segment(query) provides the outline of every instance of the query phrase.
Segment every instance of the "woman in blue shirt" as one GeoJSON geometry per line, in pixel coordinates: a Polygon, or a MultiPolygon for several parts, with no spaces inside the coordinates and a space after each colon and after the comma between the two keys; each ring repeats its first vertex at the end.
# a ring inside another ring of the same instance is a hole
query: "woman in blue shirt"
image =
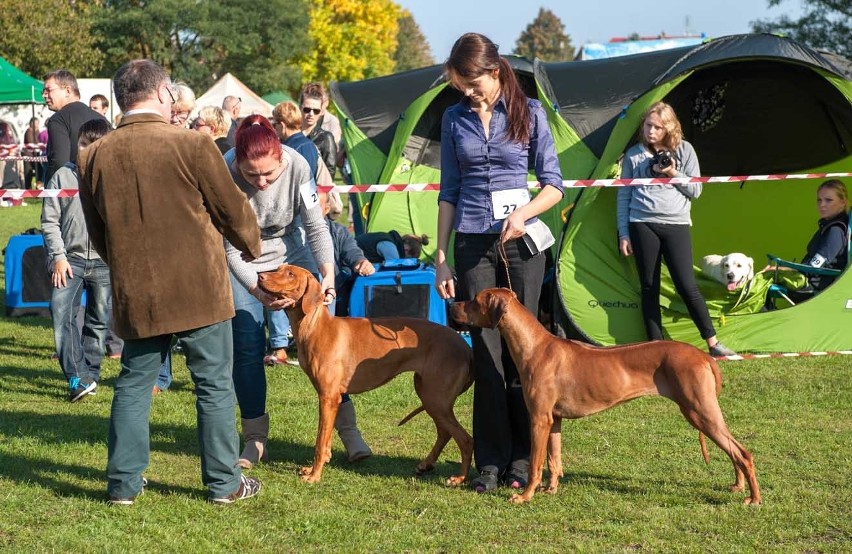
{"type": "MultiPolygon", "coordinates": [[[[552,235],[536,217],[562,199],[562,179],[553,140],[541,102],[525,97],[509,64],[498,53],[497,45],[481,34],[468,33],[457,39],[444,66],[450,84],[465,96],[459,103],[448,108],[443,117],[441,139],[441,189],[439,196],[436,288],[444,299],[457,295],[452,272],[446,261],[451,232],[455,230],[454,256],[461,299],[471,299],[484,288],[511,286],[521,302],[534,314],[537,310],[545,266],[544,250],[552,244],[552,235]],[[531,200],[526,179],[530,169],[534,171],[543,189],[531,200]],[[501,258],[505,247],[506,262],[501,258]]],[[[472,334],[475,369],[473,416],[474,458],[480,475],[471,484],[480,493],[494,490],[501,479],[512,488],[524,488],[528,477],[530,440],[529,419],[516,369],[497,329],[475,329],[472,334]]]]}

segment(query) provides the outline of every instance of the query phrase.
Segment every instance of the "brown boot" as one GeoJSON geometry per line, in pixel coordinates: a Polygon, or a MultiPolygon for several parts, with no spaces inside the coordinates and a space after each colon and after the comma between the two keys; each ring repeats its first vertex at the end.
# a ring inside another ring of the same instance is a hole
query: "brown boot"
{"type": "Polygon", "coordinates": [[[349,401],[340,404],[334,425],[342,442],[347,452],[348,459],[352,462],[364,459],[369,457],[373,454],[370,448],[363,439],[360,432],[357,427],[356,417],[353,403],[349,401]]]}
{"type": "Polygon", "coordinates": [[[269,414],[264,414],[263,416],[252,419],[242,419],[242,435],[245,442],[244,449],[238,461],[238,465],[245,469],[250,469],[260,461],[266,461],[268,458],[268,453],[266,449],[269,426],[269,414]]]}

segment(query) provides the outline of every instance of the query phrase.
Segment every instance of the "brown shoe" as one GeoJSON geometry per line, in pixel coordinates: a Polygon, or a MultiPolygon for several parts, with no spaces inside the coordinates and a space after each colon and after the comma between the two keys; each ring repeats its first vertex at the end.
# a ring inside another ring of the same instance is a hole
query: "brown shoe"
{"type": "Polygon", "coordinates": [[[264,362],[267,366],[282,365],[288,363],[288,358],[287,353],[285,348],[282,348],[273,350],[269,355],[264,357],[264,362]]]}

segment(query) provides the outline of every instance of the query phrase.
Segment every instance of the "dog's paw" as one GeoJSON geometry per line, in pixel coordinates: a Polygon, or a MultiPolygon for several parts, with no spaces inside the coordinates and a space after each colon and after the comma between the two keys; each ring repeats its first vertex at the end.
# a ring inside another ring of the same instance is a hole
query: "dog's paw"
{"type": "Polygon", "coordinates": [[[516,504],[520,504],[529,502],[529,498],[524,494],[514,494],[507,500],[511,503],[516,504]]]}
{"type": "Polygon", "coordinates": [[[433,471],[435,466],[432,464],[426,462],[422,462],[416,467],[415,472],[415,476],[421,476],[425,474],[429,473],[433,471]]]}
{"type": "Polygon", "coordinates": [[[451,477],[447,479],[446,484],[451,487],[457,487],[463,484],[466,480],[466,476],[462,475],[457,475],[451,477]]]}

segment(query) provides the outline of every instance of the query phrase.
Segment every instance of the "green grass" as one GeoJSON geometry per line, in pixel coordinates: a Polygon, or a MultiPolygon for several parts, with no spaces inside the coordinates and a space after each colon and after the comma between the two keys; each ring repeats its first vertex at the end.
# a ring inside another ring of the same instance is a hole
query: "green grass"
{"type": "MultiPolygon", "coordinates": [[[[846,357],[785,359],[723,363],[725,387],[720,400],[730,427],[754,455],[765,504],[758,508],[741,505],[744,495],[727,492],[734,475],[726,456],[711,444],[709,466],[702,462],[696,434],[670,401],[646,398],[592,417],[563,423],[565,475],[558,495],[537,495],[529,506],[509,505],[507,490],[485,496],[443,486],[460,457],[454,445],[449,446],[434,474],[420,480],[412,477],[416,462],[429,450],[435,433],[430,419],[421,415],[402,428],[395,424],[417,404],[409,375],[355,399],[361,428],[376,455],[359,464],[348,464],[335,437],[333,458],[318,485],[302,484],[296,470],[311,460],[317,416],[316,394],[298,368],[268,369],[272,461],[251,472],[265,484],[260,496],[228,509],[209,505],[200,478],[192,387],[182,356],[175,356],[175,383],[171,391],[154,399],[151,417],[152,444],[148,491],[132,508],[110,508],[105,502],[106,435],[117,361],[107,360],[98,394],[74,405],[64,401],[64,382],[55,360],[49,321],[43,318],[0,318],[0,549],[15,552],[285,552],[315,551],[442,552],[622,552],[852,552],[852,360],[846,357]]],[[[0,245],[11,235],[38,225],[38,201],[27,207],[0,211],[0,245]]],[[[472,398],[469,391],[457,403],[458,418],[469,428],[472,398]]]]}

